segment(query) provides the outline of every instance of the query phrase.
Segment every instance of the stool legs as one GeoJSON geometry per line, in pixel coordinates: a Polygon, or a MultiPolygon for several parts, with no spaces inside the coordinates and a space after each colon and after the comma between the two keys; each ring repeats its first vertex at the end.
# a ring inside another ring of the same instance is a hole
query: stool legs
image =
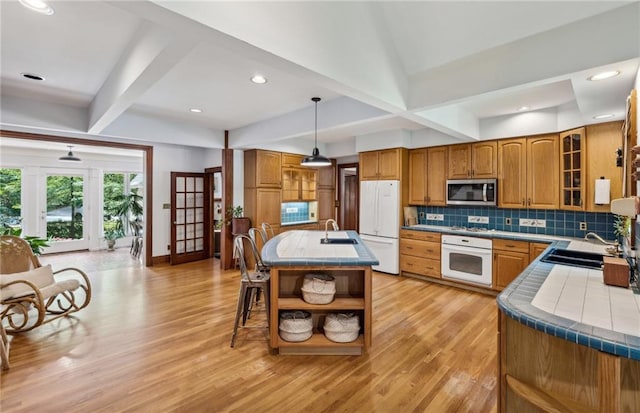
{"type": "Polygon", "coordinates": [[[245,282],[242,282],[239,294],[237,307],[234,324],[233,335],[232,335],[230,347],[234,347],[240,322],[240,318],[242,317],[242,326],[245,326],[247,318],[250,318],[251,311],[256,295],[260,294],[261,291],[264,292],[264,299],[266,310],[267,326],[269,325],[270,315],[269,283],[264,284],[260,287],[256,286],[252,286],[245,282]]]}

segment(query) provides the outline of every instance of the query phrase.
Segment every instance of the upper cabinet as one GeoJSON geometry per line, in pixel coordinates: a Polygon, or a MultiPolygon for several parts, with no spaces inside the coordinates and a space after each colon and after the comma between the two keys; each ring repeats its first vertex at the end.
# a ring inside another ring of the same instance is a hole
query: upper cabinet
{"type": "Polygon", "coordinates": [[[448,159],[448,173],[447,175],[449,179],[494,178],[497,176],[497,141],[487,141],[471,144],[462,144],[449,146],[448,159]]]}
{"type": "Polygon", "coordinates": [[[426,205],[427,201],[427,189],[428,185],[427,180],[427,148],[409,150],[408,159],[409,157],[409,205],[426,205]]]}
{"type": "Polygon", "coordinates": [[[312,168],[296,167],[282,167],[282,202],[299,201],[307,201],[316,200],[316,180],[317,170],[312,168]]]}
{"type": "Polygon", "coordinates": [[[584,176],[586,155],[585,134],[585,127],[572,130],[560,133],[560,208],[568,210],[586,210],[585,195],[585,181],[584,176]]]}
{"type": "Polygon", "coordinates": [[[558,172],[559,168],[558,163],[558,138],[556,134],[548,134],[527,138],[527,189],[528,193],[527,202],[528,207],[534,209],[558,209],[558,172]]]}
{"type": "Polygon", "coordinates": [[[499,140],[497,149],[498,157],[498,207],[508,208],[558,209],[558,142],[557,135],[542,135],[533,137],[499,140]]]}
{"type": "Polygon", "coordinates": [[[251,188],[262,187],[281,188],[281,153],[279,152],[260,150],[249,150],[244,152],[244,172],[245,188],[251,188]]]}
{"type": "Polygon", "coordinates": [[[622,121],[598,124],[590,125],[585,128],[586,134],[586,153],[587,157],[586,166],[586,172],[587,210],[595,212],[610,212],[610,204],[602,205],[595,204],[595,180],[603,177],[610,180],[610,200],[622,197],[622,185],[623,168],[616,165],[616,149],[623,146],[622,121]]]}
{"type": "Polygon", "coordinates": [[[322,167],[318,168],[317,180],[317,184],[318,188],[331,189],[335,188],[336,178],[336,161],[332,159],[332,165],[330,166],[322,167]]]}
{"type": "Polygon", "coordinates": [[[427,205],[434,206],[446,206],[446,176],[445,172],[447,163],[448,149],[445,145],[440,147],[431,147],[427,149],[427,205]]]}
{"type": "Polygon", "coordinates": [[[409,199],[408,203],[411,205],[419,205],[442,206],[446,205],[446,172],[448,146],[425,148],[409,150],[409,199]]]}
{"type": "Polygon", "coordinates": [[[401,179],[402,156],[403,152],[403,148],[395,148],[386,150],[361,152],[359,160],[360,180],[397,180],[401,179]]]}
{"type": "Polygon", "coordinates": [[[282,166],[284,167],[289,166],[296,167],[300,167],[301,163],[304,158],[304,155],[286,153],[282,153],[281,155],[282,159],[282,166]]]}

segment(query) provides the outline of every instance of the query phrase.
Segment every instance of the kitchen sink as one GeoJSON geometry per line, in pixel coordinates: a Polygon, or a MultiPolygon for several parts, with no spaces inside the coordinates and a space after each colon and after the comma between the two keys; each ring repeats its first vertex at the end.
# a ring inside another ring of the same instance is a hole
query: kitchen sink
{"type": "Polygon", "coordinates": [[[573,266],[594,269],[601,269],[603,265],[603,255],[601,254],[579,251],[554,248],[545,254],[541,260],[543,262],[573,266]]]}
{"type": "Polygon", "coordinates": [[[356,244],[358,243],[356,239],[348,238],[321,238],[321,244],[356,244]]]}

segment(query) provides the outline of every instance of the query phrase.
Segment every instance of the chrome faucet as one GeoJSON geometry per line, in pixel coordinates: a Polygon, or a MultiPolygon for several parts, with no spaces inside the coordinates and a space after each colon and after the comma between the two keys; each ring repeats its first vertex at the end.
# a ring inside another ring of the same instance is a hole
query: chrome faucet
{"type": "Polygon", "coordinates": [[[584,238],[586,240],[590,240],[588,239],[593,238],[605,245],[618,245],[618,242],[610,242],[605,240],[595,233],[594,232],[590,232],[586,234],[584,238]]]}
{"type": "Polygon", "coordinates": [[[329,223],[332,223],[332,227],[334,231],[338,231],[339,229],[337,223],[334,219],[328,219],[325,223],[325,240],[328,240],[328,227],[329,223]]]}

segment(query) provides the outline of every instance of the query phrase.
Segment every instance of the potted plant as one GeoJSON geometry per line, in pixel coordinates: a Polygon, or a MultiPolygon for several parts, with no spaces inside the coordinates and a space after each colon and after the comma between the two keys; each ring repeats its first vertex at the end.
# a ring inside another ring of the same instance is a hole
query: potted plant
{"type": "Polygon", "coordinates": [[[19,219],[11,224],[12,220],[8,218],[4,217],[0,217],[0,235],[10,235],[23,238],[29,245],[34,255],[38,256],[42,254],[42,249],[49,246],[48,242],[50,241],[49,239],[36,236],[27,236],[22,234],[22,229],[20,225],[16,225],[20,223],[19,219]]]}
{"type": "Polygon", "coordinates": [[[104,239],[106,240],[108,249],[109,251],[113,251],[115,247],[116,240],[123,237],[124,235],[122,231],[118,228],[109,228],[104,230],[104,239]]]}
{"type": "Polygon", "coordinates": [[[243,207],[238,205],[239,206],[229,206],[227,209],[227,223],[231,223],[231,230],[232,234],[247,234],[251,226],[251,223],[249,218],[243,216],[243,207]]]}

